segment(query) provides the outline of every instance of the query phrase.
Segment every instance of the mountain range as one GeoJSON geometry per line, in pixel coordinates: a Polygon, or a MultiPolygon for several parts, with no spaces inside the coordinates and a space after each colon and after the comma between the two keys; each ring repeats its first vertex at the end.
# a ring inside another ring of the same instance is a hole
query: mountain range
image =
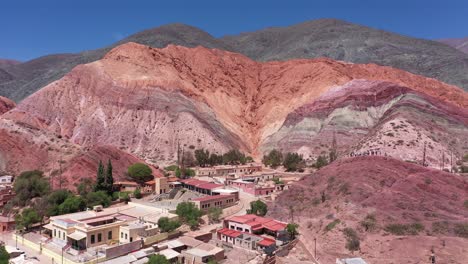
{"type": "Polygon", "coordinates": [[[320,19],[286,27],[278,27],[219,38],[215,38],[202,30],[194,27],[182,24],[171,24],[137,33],[107,47],[75,54],[53,54],[15,65],[0,66],[0,96],[4,96],[19,102],[42,87],[62,77],[77,65],[94,61],[100,59],[112,48],[127,42],[134,42],[156,48],[162,48],[172,44],[188,47],[200,46],[230,51],[243,54],[254,60],[261,61],[286,60],[301,58],[315,58],[324,57],[356,63],[370,63],[402,69],[417,74],[438,79],[468,90],[468,55],[454,48],[439,42],[412,38],[334,19],[320,19]]]}
{"type": "Polygon", "coordinates": [[[468,53],[468,37],[464,38],[462,38],[444,39],[438,40],[441,42],[451,46],[465,53],[468,53]]]}

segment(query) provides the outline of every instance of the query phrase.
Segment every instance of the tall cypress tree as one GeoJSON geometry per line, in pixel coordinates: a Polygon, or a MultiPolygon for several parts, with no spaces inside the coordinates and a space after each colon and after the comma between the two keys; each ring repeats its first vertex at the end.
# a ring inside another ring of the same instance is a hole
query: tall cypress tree
{"type": "Polygon", "coordinates": [[[95,191],[106,190],[104,189],[105,185],[105,182],[104,167],[101,160],[100,160],[98,165],[97,176],[95,188],[95,191]]]}
{"type": "Polygon", "coordinates": [[[105,178],[106,190],[110,195],[113,191],[113,182],[114,184],[112,169],[113,171],[111,160],[109,159],[108,161],[106,173],[105,178]]]}

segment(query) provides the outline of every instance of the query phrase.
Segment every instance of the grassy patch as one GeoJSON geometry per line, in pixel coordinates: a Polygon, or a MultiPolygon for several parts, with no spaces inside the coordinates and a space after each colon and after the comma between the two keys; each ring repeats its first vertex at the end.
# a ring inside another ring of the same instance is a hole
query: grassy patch
{"type": "Polygon", "coordinates": [[[468,222],[464,222],[466,223],[460,223],[456,224],[454,228],[454,232],[457,236],[465,238],[468,238],[468,222]]]}
{"type": "Polygon", "coordinates": [[[450,231],[450,224],[446,221],[442,221],[440,222],[433,222],[432,225],[432,232],[435,234],[448,234],[450,231]]]}
{"type": "Polygon", "coordinates": [[[328,231],[326,232],[330,231],[334,228],[335,228],[336,225],[340,223],[340,220],[339,219],[335,219],[335,220],[331,222],[325,227],[325,231],[328,231]]]}
{"type": "Polygon", "coordinates": [[[390,224],[386,226],[385,227],[385,231],[395,235],[416,235],[420,232],[424,230],[424,225],[420,224],[422,223],[417,223],[407,224],[390,224]]]}
{"type": "Polygon", "coordinates": [[[356,232],[353,228],[348,228],[350,227],[343,229],[343,232],[347,239],[346,248],[351,251],[356,251],[360,249],[360,241],[358,236],[356,232]]]}
{"type": "Polygon", "coordinates": [[[376,216],[372,214],[368,214],[360,223],[360,225],[364,228],[366,232],[371,232],[377,229],[377,221],[375,217],[376,216]]]}

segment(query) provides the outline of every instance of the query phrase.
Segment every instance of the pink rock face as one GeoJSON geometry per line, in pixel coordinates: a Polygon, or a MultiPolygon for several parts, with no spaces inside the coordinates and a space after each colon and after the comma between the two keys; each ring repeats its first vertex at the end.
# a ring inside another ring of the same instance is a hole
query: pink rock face
{"type": "Polygon", "coordinates": [[[0,115],[1,115],[14,108],[16,105],[13,101],[7,98],[0,96],[0,115]]]}
{"type": "MultiPolygon", "coordinates": [[[[411,258],[423,264],[432,245],[441,261],[461,264],[465,262],[467,241],[454,233],[453,228],[456,224],[466,222],[468,212],[463,204],[468,190],[468,182],[462,176],[427,168],[391,158],[379,157],[358,157],[337,161],[296,183],[288,190],[280,194],[270,206],[268,214],[284,221],[289,221],[293,210],[295,221],[300,225],[300,233],[305,237],[317,237],[318,254],[324,263],[332,263],[335,258],[349,254],[345,247],[346,239],[342,232],[346,228],[353,228],[359,236],[361,249],[359,256],[372,263],[405,263],[408,256],[408,250],[411,250],[411,258]],[[412,224],[417,223],[423,224],[425,230],[414,236],[395,236],[384,230],[388,224],[412,224]],[[366,231],[360,223],[369,214],[375,216],[377,226],[374,230],[366,231]],[[434,231],[433,223],[446,222],[447,228],[434,231]],[[332,230],[326,231],[325,227],[335,219],[341,220],[332,230]],[[321,192],[327,198],[322,203],[321,192]],[[446,240],[447,246],[441,245],[441,240],[446,240]]],[[[313,252],[313,242],[305,245],[313,252]]]]}
{"type": "MultiPolygon", "coordinates": [[[[428,96],[436,101],[464,108],[468,106],[468,95],[457,87],[388,67],[383,67],[372,64],[362,65],[323,59],[260,63],[234,53],[200,47],[188,48],[171,45],[163,49],[156,49],[133,43],[128,43],[112,49],[102,60],[78,66],[63,78],[50,84],[24,100],[15,108],[3,115],[0,124],[5,141],[22,143],[9,149],[19,149],[16,155],[8,153],[9,148],[0,148],[0,154],[9,158],[3,160],[4,168],[16,172],[21,171],[21,154],[37,148],[37,162],[30,161],[28,167],[45,162],[41,167],[52,174],[57,172],[57,161],[62,153],[67,153],[66,162],[76,161],[78,156],[98,146],[107,146],[119,151],[121,156],[129,155],[156,165],[171,164],[176,158],[178,145],[185,149],[202,148],[221,153],[235,147],[259,158],[265,149],[280,146],[274,141],[269,141],[288,121],[288,116],[297,109],[333,92],[337,88],[356,80],[373,81],[385,81],[428,96]],[[67,146],[73,150],[63,150],[60,146],[67,146]],[[57,149],[57,154],[47,149],[57,149]]],[[[68,174],[70,178],[81,170],[94,175],[93,168],[86,170],[82,168],[86,162],[78,160],[75,171],[68,174]]],[[[385,96],[397,96],[387,89],[375,104],[386,101],[385,96]]],[[[363,138],[359,137],[350,141],[357,142],[363,138]]],[[[362,107],[373,106],[362,103],[362,107]]]]}

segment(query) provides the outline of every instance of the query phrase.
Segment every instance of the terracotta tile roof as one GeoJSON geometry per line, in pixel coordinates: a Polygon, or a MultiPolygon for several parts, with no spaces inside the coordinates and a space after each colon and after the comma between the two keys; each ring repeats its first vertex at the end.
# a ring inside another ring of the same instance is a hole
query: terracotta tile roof
{"type": "Polygon", "coordinates": [[[238,231],[229,229],[227,228],[223,228],[217,231],[217,232],[221,234],[226,236],[235,238],[241,235],[242,233],[238,231]]]}
{"type": "Polygon", "coordinates": [[[253,230],[257,230],[263,228],[265,228],[272,231],[277,231],[284,230],[288,224],[269,218],[262,217],[251,214],[247,214],[249,215],[238,216],[234,216],[225,220],[230,221],[248,225],[252,227],[253,230]]]}
{"type": "Polygon", "coordinates": [[[225,185],[212,183],[209,182],[196,179],[184,179],[186,180],[181,180],[181,182],[187,185],[191,185],[202,189],[210,190],[224,186],[225,185]]]}
{"type": "Polygon", "coordinates": [[[145,184],[150,185],[154,185],[155,184],[155,180],[151,180],[146,182],[145,183],[145,184]]]}
{"type": "Polygon", "coordinates": [[[271,245],[276,244],[275,240],[268,238],[262,238],[264,239],[257,243],[257,244],[262,246],[266,246],[266,247],[271,245]]]}

